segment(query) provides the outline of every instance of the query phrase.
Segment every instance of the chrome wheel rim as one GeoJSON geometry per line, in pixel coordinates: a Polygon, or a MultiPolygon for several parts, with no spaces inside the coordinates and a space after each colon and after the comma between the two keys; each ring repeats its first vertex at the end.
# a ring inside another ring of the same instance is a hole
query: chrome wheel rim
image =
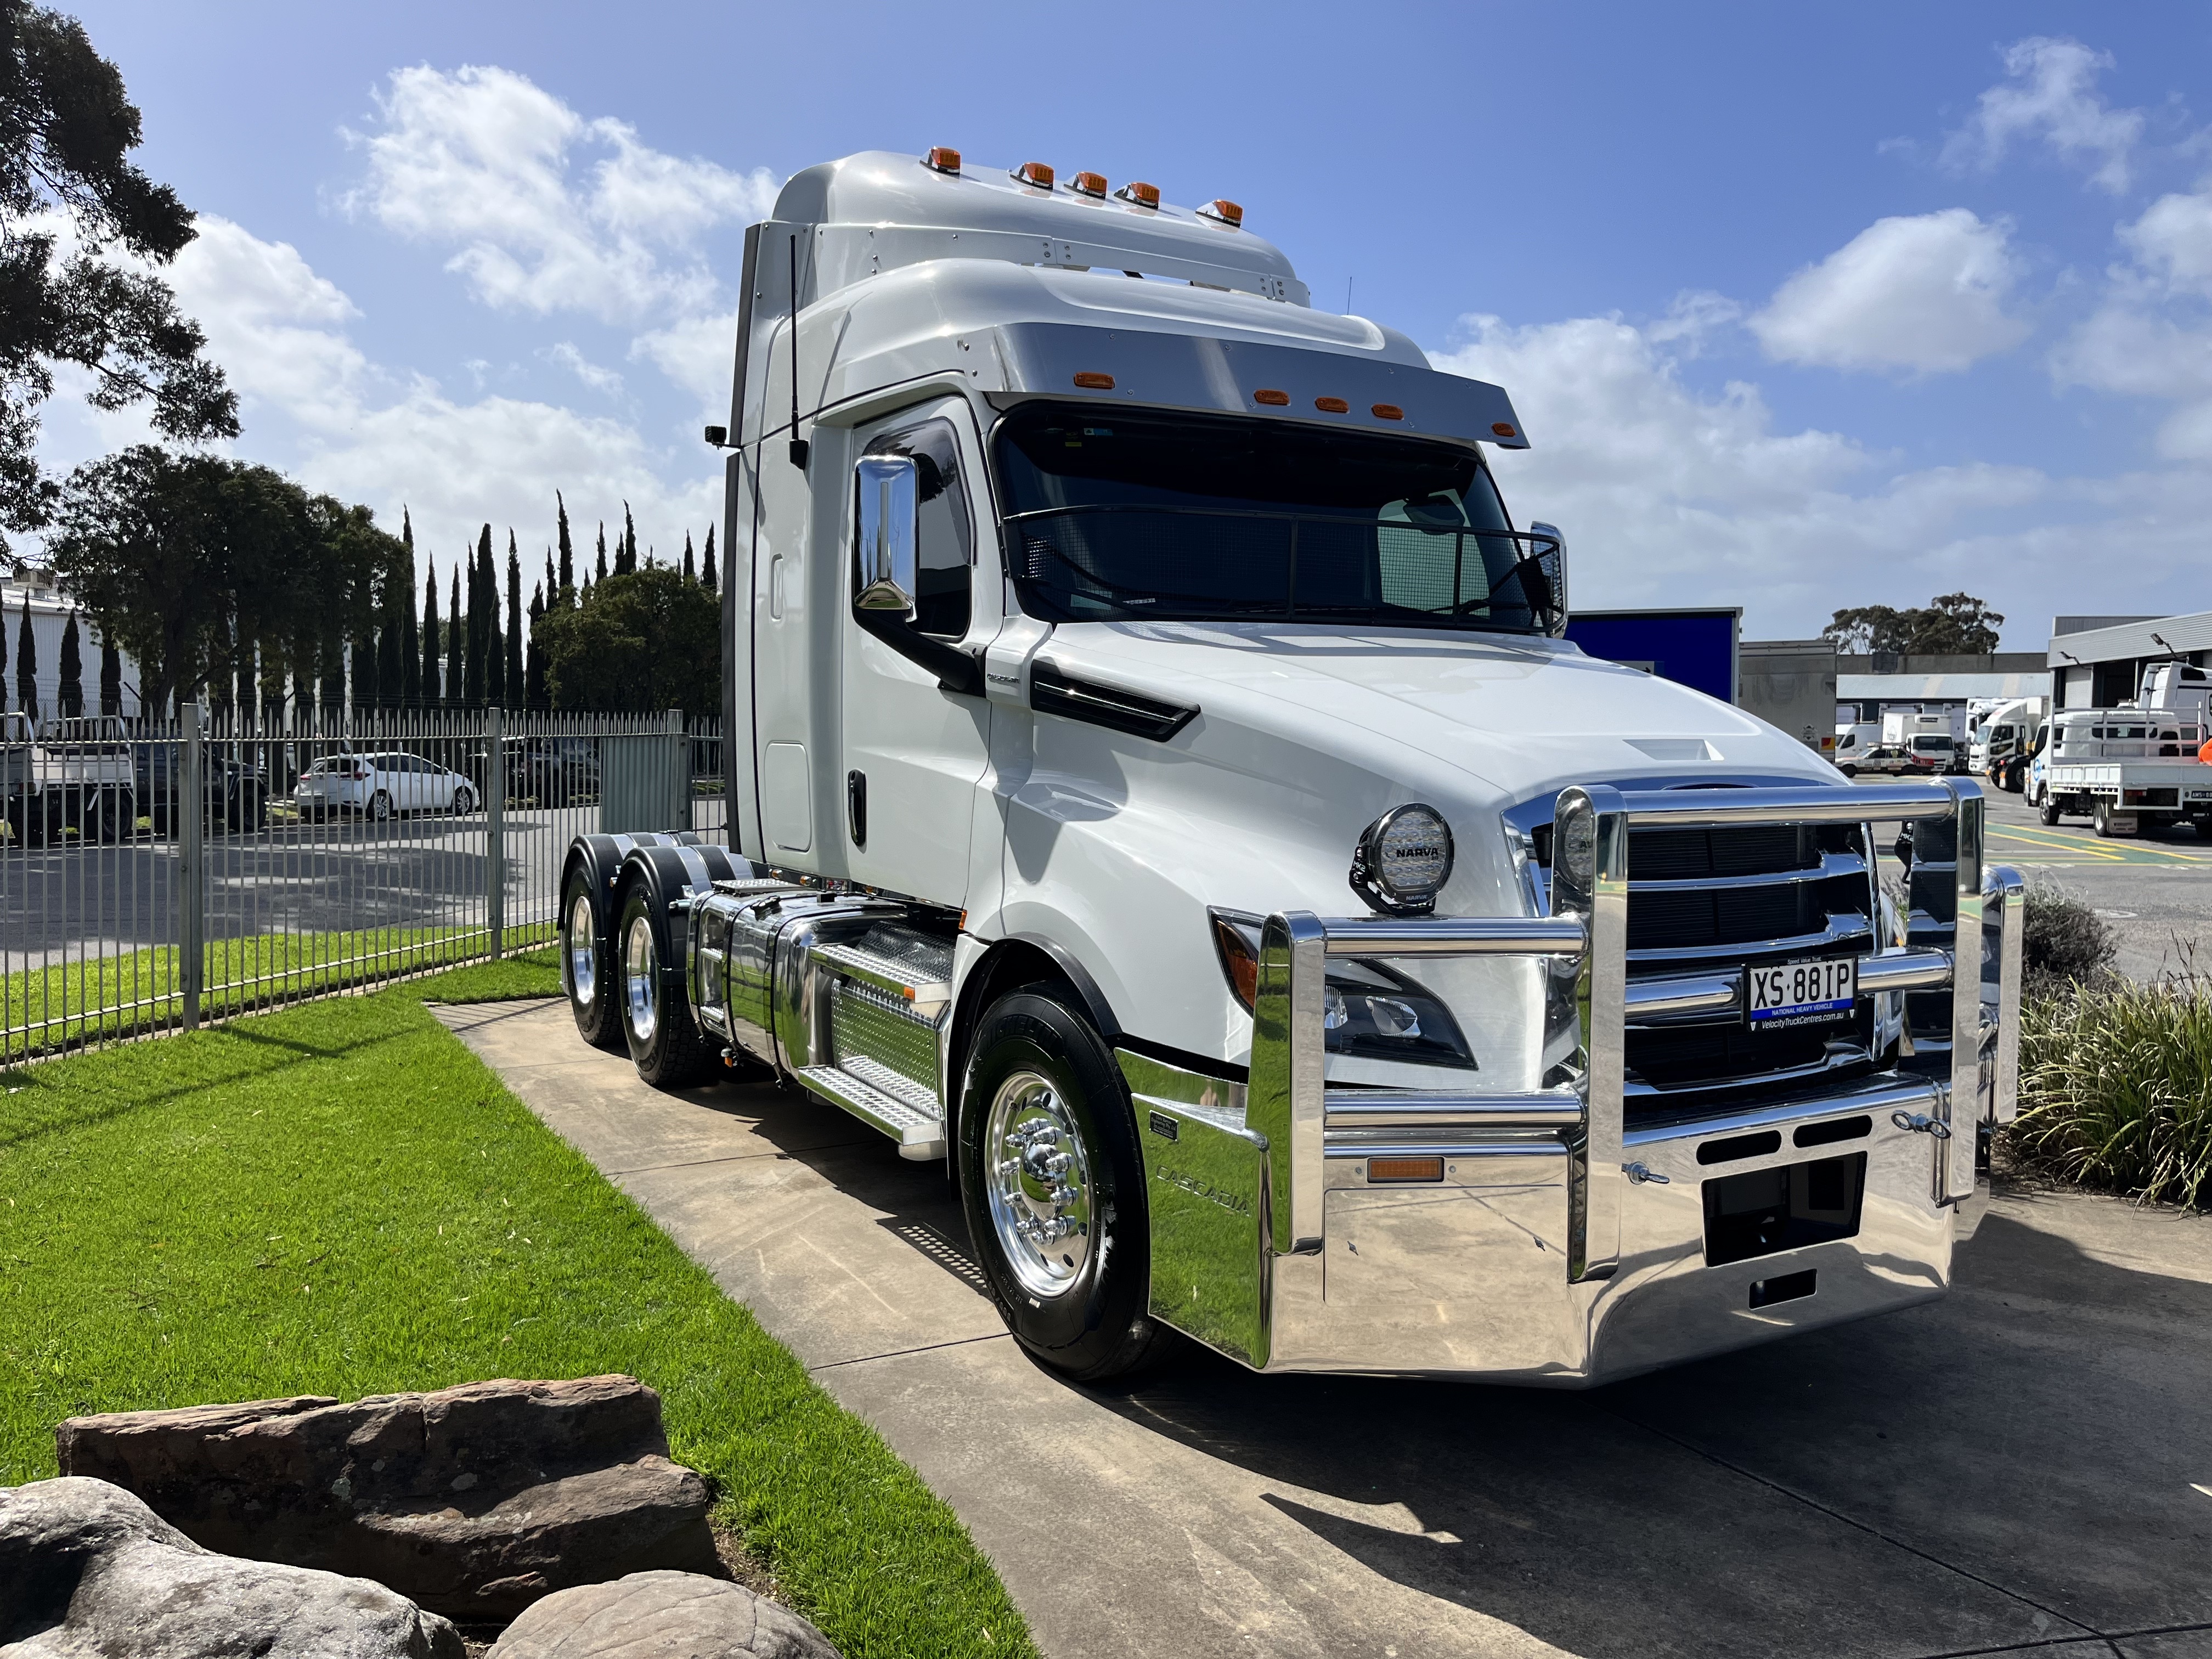
{"type": "Polygon", "coordinates": [[[567,951],[573,997],[580,1004],[588,1006],[595,1000],[597,963],[591,900],[587,893],[576,893],[569,914],[567,951]]]}
{"type": "Polygon", "coordinates": [[[370,814],[375,819],[380,821],[388,818],[391,813],[391,805],[389,797],[383,790],[374,793],[370,801],[370,814]]]}
{"type": "Polygon", "coordinates": [[[1025,1292],[1041,1300],[1061,1296],[1079,1279],[1091,1253],[1093,1230],[1093,1192],[1086,1149],[1070,1110],[1051,1082],[1036,1073],[1022,1072],[1007,1078],[992,1100],[985,1130],[986,1183],[992,1220],[1002,1256],[1025,1292]]]}
{"type": "Polygon", "coordinates": [[[655,954],[651,928],[647,918],[641,915],[633,918],[625,942],[625,974],[630,1032],[641,1046],[650,1044],[657,1024],[655,954]]]}

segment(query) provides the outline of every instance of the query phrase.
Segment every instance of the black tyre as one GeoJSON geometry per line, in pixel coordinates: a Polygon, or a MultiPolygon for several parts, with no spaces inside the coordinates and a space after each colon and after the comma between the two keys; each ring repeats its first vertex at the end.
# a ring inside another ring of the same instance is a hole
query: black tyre
{"type": "Polygon", "coordinates": [[[2041,823],[2048,827],[2059,824],[2061,815],[2059,805],[2056,799],[2046,793],[2041,798],[2039,812],[2041,823]]]}
{"type": "Polygon", "coordinates": [[[974,1252],[1006,1324],[1033,1357],[1074,1381],[1095,1382],[1136,1370],[1164,1344],[1164,1330],[1148,1318],[1149,1236],[1142,1165],[1129,1097],[1109,1053],[1087,1023],[1057,1000],[1018,991],[994,1003],[979,1022],[967,1071],[958,1128],[960,1184],[974,1252]]]}
{"type": "Polygon", "coordinates": [[[2093,825],[2094,832],[2100,838],[2109,838],[2112,833],[2111,823],[2112,811],[2109,803],[2100,799],[2093,810],[2093,825]]]}
{"type": "Polygon", "coordinates": [[[366,816],[374,821],[383,822],[391,818],[393,811],[392,799],[388,792],[380,788],[373,793],[365,808],[366,816]]]}
{"type": "Polygon", "coordinates": [[[456,787],[452,804],[452,813],[457,817],[467,816],[472,811],[472,796],[466,786],[456,787]]]}
{"type": "Polygon", "coordinates": [[[684,1088],[703,1081],[713,1073],[719,1048],[702,1036],[694,1020],[683,980],[679,942],[674,939],[671,918],[644,881],[635,879],[627,885],[614,942],[621,1032],[640,1078],[653,1087],[666,1090],[684,1088]]]}
{"type": "Polygon", "coordinates": [[[579,1033],[592,1046],[611,1050],[622,1049],[620,1000],[608,942],[614,929],[600,915],[601,898],[587,865],[572,869],[563,894],[561,951],[563,984],[579,1033]]]}

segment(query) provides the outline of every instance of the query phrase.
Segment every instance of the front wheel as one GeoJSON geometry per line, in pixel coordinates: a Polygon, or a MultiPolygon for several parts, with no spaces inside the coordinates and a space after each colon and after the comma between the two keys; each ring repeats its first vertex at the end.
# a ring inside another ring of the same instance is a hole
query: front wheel
{"type": "Polygon", "coordinates": [[[717,1050],[700,1034],[681,981],[666,971],[678,952],[668,915],[656,902],[646,883],[634,883],[622,908],[616,946],[622,1034],[640,1078],[653,1087],[671,1091],[696,1085],[710,1075],[717,1050]]]}
{"type": "Polygon", "coordinates": [[[1134,1370],[1151,1358],[1164,1337],[1147,1313],[1149,1241],[1141,1162],[1132,1108],[1109,1054],[1086,1024],[1059,1001],[1020,991],[994,1003],[978,1025],[962,1099],[958,1149],[962,1194],[972,1244],[994,1302],[1012,1333],[1036,1359],[1074,1381],[1097,1381],[1134,1370]]]}
{"type": "Polygon", "coordinates": [[[456,787],[452,804],[452,812],[457,817],[468,815],[473,809],[473,799],[471,793],[466,787],[456,787]]]}
{"type": "Polygon", "coordinates": [[[1848,762],[1838,765],[1838,769],[1845,778],[1853,778],[1856,776],[1857,771],[1856,766],[1848,762]]]}
{"type": "Polygon", "coordinates": [[[2061,816],[2060,807],[2057,799],[2045,792],[2041,795],[2039,813],[2041,823],[2046,826],[2055,826],[2059,823],[2061,816]]]}

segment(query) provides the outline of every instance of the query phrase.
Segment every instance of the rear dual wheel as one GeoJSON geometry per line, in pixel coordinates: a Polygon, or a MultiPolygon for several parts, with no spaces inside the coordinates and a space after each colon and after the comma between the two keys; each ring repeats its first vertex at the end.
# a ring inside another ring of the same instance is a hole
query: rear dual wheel
{"type": "Polygon", "coordinates": [[[622,1035],[640,1078],[656,1089],[678,1089],[696,1085],[712,1074],[718,1048],[699,1031],[682,982],[680,948],[670,915],[645,882],[636,879],[629,888],[621,912],[617,943],[622,1035]]]}
{"type": "Polygon", "coordinates": [[[563,983],[579,1033],[587,1043],[606,1050],[623,1048],[616,980],[599,918],[599,902],[592,871],[586,866],[573,870],[563,892],[561,951],[563,983]]]}

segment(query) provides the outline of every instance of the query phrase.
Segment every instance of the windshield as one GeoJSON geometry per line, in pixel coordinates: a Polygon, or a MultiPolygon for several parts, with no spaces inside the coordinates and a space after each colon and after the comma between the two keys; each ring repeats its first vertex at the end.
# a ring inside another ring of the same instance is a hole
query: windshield
{"type": "Polygon", "coordinates": [[[1008,567],[1024,611],[1051,621],[1259,619],[1531,631],[1544,626],[1551,586],[1528,556],[1551,544],[1516,532],[1474,450],[1423,440],[1306,428],[1257,420],[1033,403],[1008,414],[994,433],[994,450],[1006,508],[1008,567]]]}

